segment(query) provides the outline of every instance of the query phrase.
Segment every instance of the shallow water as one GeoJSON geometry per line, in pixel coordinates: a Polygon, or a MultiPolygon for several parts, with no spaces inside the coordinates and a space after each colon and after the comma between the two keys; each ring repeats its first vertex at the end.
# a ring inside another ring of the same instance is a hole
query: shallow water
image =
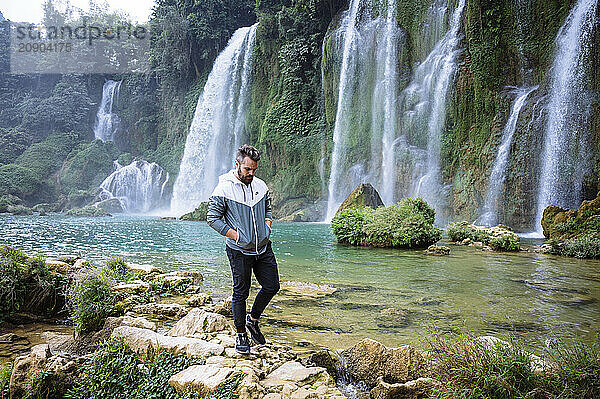
{"type": "MultiPolygon", "coordinates": [[[[333,348],[345,348],[366,337],[378,340],[389,346],[419,342],[430,331],[455,331],[465,326],[479,334],[493,334],[501,337],[513,333],[528,343],[539,345],[558,335],[569,334],[586,338],[600,326],[600,261],[580,260],[523,252],[517,254],[484,252],[470,247],[452,246],[451,255],[443,257],[428,256],[419,251],[361,248],[338,245],[327,224],[297,223],[274,223],[273,228],[273,248],[279,264],[281,280],[325,284],[338,288],[334,294],[323,296],[295,295],[284,289],[266,310],[264,331],[269,339],[286,341],[304,347],[308,342],[333,348]]],[[[82,218],[62,216],[2,216],[0,220],[0,245],[12,245],[31,253],[37,252],[48,258],[75,253],[99,262],[114,254],[124,255],[131,262],[153,264],[166,270],[185,269],[202,271],[205,289],[217,299],[230,295],[231,276],[222,238],[204,223],[161,220],[155,217],[121,216],[110,218],[82,218]]],[[[523,239],[524,243],[532,244],[540,240],[523,239]]]]}

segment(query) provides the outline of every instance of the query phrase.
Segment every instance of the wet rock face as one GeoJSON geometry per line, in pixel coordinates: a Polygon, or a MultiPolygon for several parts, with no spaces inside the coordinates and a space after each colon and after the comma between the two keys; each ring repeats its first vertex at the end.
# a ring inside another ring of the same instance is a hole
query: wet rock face
{"type": "Polygon", "coordinates": [[[352,347],[342,352],[342,357],[344,360],[343,369],[351,378],[357,381],[363,381],[368,385],[372,387],[377,385],[380,376],[388,383],[403,383],[417,378],[418,364],[422,359],[422,355],[415,349],[408,346],[396,348],[389,348],[378,342],[370,339],[365,339],[352,347]]]}
{"type": "Polygon", "coordinates": [[[384,205],[382,200],[379,194],[371,184],[367,183],[362,183],[356,188],[350,194],[339,207],[337,213],[347,209],[366,207],[375,208],[384,205]]]}

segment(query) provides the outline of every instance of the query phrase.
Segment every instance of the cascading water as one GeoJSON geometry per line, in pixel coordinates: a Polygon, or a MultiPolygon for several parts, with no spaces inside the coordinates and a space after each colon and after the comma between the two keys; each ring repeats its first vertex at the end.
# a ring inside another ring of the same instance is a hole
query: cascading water
{"type": "Polygon", "coordinates": [[[162,205],[164,190],[169,178],[169,174],[161,167],[155,163],[150,163],[144,160],[135,160],[128,165],[122,166],[115,160],[115,166],[116,170],[104,180],[100,186],[101,192],[99,196],[100,200],[105,200],[113,198],[118,199],[125,213],[146,213],[162,205]]]}
{"type": "MultiPolygon", "coordinates": [[[[420,151],[415,151],[411,146],[404,149],[414,155],[412,170],[412,183],[411,195],[421,197],[436,209],[436,220],[437,224],[443,224],[443,214],[446,204],[446,191],[441,182],[440,169],[441,142],[446,116],[446,105],[449,89],[453,82],[454,76],[457,69],[456,58],[461,50],[458,46],[460,39],[459,35],[460,21],[465,4],[465,0],[461,0],[452,15],[449,29],[446,33],[438,42],[426,58],[417,68],[409,85],[403,92],[402,130],[404,134],[412,136],[412,140],[423,141],[413,136],[426,131],[426,157],[419,159],[420,151]]],[[[436,10],[444,10],[435,4],[436,10]]],[[[440,12],[434,14],[439,18],[440,12]]]]}
{"type": "Polygon", "coordinates": [[[541,155],[541,170],[536,217],[536,230],[541,233],[541,221],[544,209],[551,204],[567,208],[576,208],[581,202],[583,178],[589,167],[591,147],[589,143],[590,138],[589,115],[591,109],[592,97],[586,89],[587,75],[589,68],[589,56],[594,27],[597,22],[596,15],[598,0],[579,0],[560,29],[556,39],[556,53],[552,68],[549,94],[550,98],[547,108],[548,113],[543,148],[541,155]]]}
{"type": "Polygon", "coordinates": [[[345,147],[345,134],[348,130],[348,120],[351,110],[349,105],[352,94],[347,88],[350,80],[354,76],[356,52],[356,38],[357,34],[356,27],[360,0],[351,0],[350,7],[343,18],[340,29],[343,33],[344,37],[342,59],[338,91],[338,99],[336,116],[333,137],[333,149],[331,159],[331,166],[328,189],[328,201],[326,218],[330,221],[333,217],[339,205],[343,199],[344,192],[340,192],[338,185],[340,171],[341,153],[345,147]]]}
{"type": "Polygon", "coordinates": [[[501,141],[489,179],[489,181],[481,216],[476,221],[477,224],[488,226],[493,226],[497,224],[498,215],[498,203],[506,178],[506,170],[510,153],[510,148],[522,107],[525,105],[527,98],[538,86],[528,88],[517,90],[517,96],[512,106],[510,115],[502,133],[501,141]]]}
{"type": "Polygon", "coordinates": [[[377,108],[373,109],[374,128],[378,119],[383,119],[381,147],[381,168],[382,174],[381,178],[380,191],[384,203],[389,204],[393,203],[395,190],[395,162],[394,143],[397,126],[397,105],[396,101],[397,97],[397,66],[398,62],[397,51],[397,38],[400,34],[395,18],[396,0],[389,0],[385,26],[385,41],[384,54],[381,58],[385,59],[384,68],[383,79],[378,79],[373,99],[374,104],[383,103],[377,108]],[[376,110],[378,109],[382,110],[382,115],[376,110]]]}
{"type": "Polygon", "coordinates": [[[103,86],[103,92],[101,102],[96,117],[94,128],[94,132],[95,138],[104,141],[114,141],[115,135],[120,123],[120,119],[117,115],[113,113],[113,104],[117,101],[122,81],[107,80],[103,86]]]}
{"type": "Polygon", "coordinates": [[[257,24],[241,28],[235,32],[225,48],[216,59],[210,74],[198,101],[194,116],[186,142],[184,153],[180,166],[179,174],[174,186],[170,210],[175,213],[184,213],[194,209],[202,201],[207,200],[218,180],[218,176],[232,167],[235,151],[247,136],[244,129],[245,116],[247,107],[252,55],[257,24]]]}
{"type": "Polygon", "coordinates": [[[395,200],[398,192],[404,195],[422,195],[437,208],[438,214],[441,207],[438,192],[429,187],[439,185],[439,165],[441,135],[445,119],[446,97],[456,69],[455,59],[458,53],[458,34],[464,1],[460,1],[452,16],[448,32],[444,28],[447,9],[443,0],[436,0],[429,10],[422,42],[414,43],[420,53],[429,54],[416,70],[409,87],[399,94],[398,54],[403,50],[404,35],[394,16],[396,0],[387,1],[387,11],[384,16],[372,20],[367,6],[353,0],[335,34],[343,38],[336,113],[328,190],[327,222],[332,219],[340,203],[357,184],[364,181],[371,181],[379,190],[386,204],[391,204],[395,200]],[[395,187],[398,176],[406,171],[399,171],[397,157],[408,154],[412,189],[402,187],[400,191],[395,187]],[[420,132],[428,132],[428,138],[421,141],[427,144],[427,151],[413,144],[411,138],[420,132]],[[360,153],[361,142],[370,135],[370,151],[365,160],[360,153]],[[369,122],[364,122],[364,115],[370,115],[369,122]],[[429,173],[423,172],[426,167],[429,173]]]}

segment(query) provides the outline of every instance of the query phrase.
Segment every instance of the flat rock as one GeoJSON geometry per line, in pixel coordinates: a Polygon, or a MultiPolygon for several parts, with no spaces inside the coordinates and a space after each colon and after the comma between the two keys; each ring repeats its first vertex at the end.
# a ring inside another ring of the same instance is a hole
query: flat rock
{"type": "Polygon", "coordinates": [[[126,315],[122,316],[121,325],[124,326],[136,327],[156,331],[157,329],[156,323],[148,320],[142,317],[134,317],[126,315]]]}
{"type": "Polygon", "coordinates": [[[154,316],[179,317],[182,317],[188,313],[189,308],[183,305],[172,303],[167,304],[163,303],[150,303],[148,304],[141,304],[134,307],[133,310],[135,313],[146,314],[154,316]]]}
{"type": "Polygon", "coordinates": [[[227,319],[223,316],[215,313],[207,312],[199,308],[194,308],[187,313],[187,315],[178,321],[168,333],[169,336],[189,336],[200,333],[209,333],[226,330],[230,329],[227,319]]]}
{"type": "Polygon", "coordinates": [[[115,291],[122,293],[130,294],[146,292],[151,289],[151,285],[141,280],[135,280],[128,283],[122,282],[112,287],[115,291]]]}
{"type": "Polygon", "coordinates": [[[218,387],[226,381],[234,372],[233,368],[221,367],[215,365],[209,364],[207,365],[198,365],[192,366],[172,376],[169,380],[169,385],[173,387],[180,394],[190,390],[204,395],[212,393],[218,387]]]}
{"type": "Polygon", "coordinates": [[[202,306],[211,302],[212,302],[212,299],[210,295],[206,293],[199,293],[191,296],[185,299],[186,302],[189,306],[196,307],[202,306]]]}
{"type": "Polygon", "coordinates": [[[294,361],[288,361],[272,372],[260,383],[265,387],[282,386],[291,383],[301,386],[302,385],[311,383],[315,380],[319,379],[322,375],[327,373],[325,368],[319,367],[304,367],[301,363],[294,361]]]}
{"type": "Polygon", "coordinates": [[[204,358],[215,355],[220,355],[224,352],[224,348],[221,344],[211,343],[197,338],[179,337],[172,337],[159,334],[151,330],[134,327],[124,326],[120,326],[112,331],[111,338],[121,337],[127,345],[135,351],[143,353],[160,351],[164,351],[175,355],[182,354],[192,358],[204,358]]]}
{"type": "Polygon", "coordinates": [[[62,274],[66,274],[76,269],[73,266],[68,263],[62,261],[56,260],[50,260],[45,262],[48,269],[56,272],[62,274]]]}
{"type": "Polygon", "coordinates": [[[164,272],[156,266],[144,264],[128,263],[127,264],[131,272],[142,274],[149,274],[156,273],[160,274],[164,272]]]}
{"type": "Polygon", "coordinates": [[[6,334],[0,335],[0,343],[10,343],[25,339],[24,337],[21,337],[16,334],[12,333],[8,333],[6,334]]]}

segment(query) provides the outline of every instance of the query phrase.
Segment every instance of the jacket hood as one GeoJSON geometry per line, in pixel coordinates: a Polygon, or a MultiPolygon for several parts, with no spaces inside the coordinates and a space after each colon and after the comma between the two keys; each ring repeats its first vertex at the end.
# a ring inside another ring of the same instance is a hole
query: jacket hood
{"type": "Polygon", "coordinates": [[[231,169],[231,170],[224,174],[220,176],[219,177],[219,182],[230,181],[234,183],[244,184],[235,176],[235,169],[231,169]]]}

